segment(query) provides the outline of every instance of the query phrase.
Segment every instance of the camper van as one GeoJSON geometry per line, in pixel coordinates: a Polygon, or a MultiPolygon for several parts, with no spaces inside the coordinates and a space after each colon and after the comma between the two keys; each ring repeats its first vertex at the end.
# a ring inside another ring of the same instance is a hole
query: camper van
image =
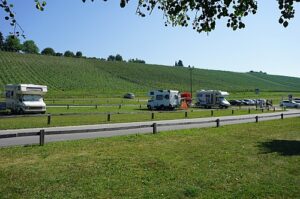
{"type": "Polygon", "coordinates": [[[200,107],[209,108],[227,108],[231,105],[230,104],[225,98],[225,97],[229,96],[229,93],[224,91],[214,90],[202,90],[197,92],[196,102],[196,106],[200,107]]]}
{"type": "Polygon", "coordinates": [[[21,114],[26,113],[45,113],[46,111],[46,105],[43,100],[43,95],[45,95],[47,91],[47,86],[28,84],[20,84],[12,85],[14,84],[9,84],[5,86],[6,109],[10,109],[12,113],[17,113],[21,114]]]}
{"type": "Polygon", "coordinates": [[[147,102],[147,108],[151,110],[154,109],[158,109],[162,110],[165,109],[172,110],[180,106],[181,100],[179,91],[173,90],[157,90],[153,91],[149,91],[148,96],[152,98],[147,102]]]}

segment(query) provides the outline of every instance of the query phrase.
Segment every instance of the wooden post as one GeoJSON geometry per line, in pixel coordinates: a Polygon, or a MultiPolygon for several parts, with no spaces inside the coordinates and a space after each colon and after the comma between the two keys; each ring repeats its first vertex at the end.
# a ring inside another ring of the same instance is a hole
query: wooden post
{"type": "Polygon", "coordinates": [[[45,140],[45,130],[40,130],[39,134],[40,136],[39,142],[40,141],[39,143],[41,147],[42,145],[43,147],[45,140]]]}
{"type": "Polygon", "coordinates": [[[281,114],[281,119],[283,119],[283,115],[284,116],[282,112],[281,114]]]}
{"type": "Polygon", "coordinates": [[[51,116],[52,115],[48,114],[47,119],[47,124],[50,125],[51,123],[51,116]]]}
{"type": "Polygon", "coordinates": [[[156,134],[157,132],[157,123],[153,123],[152,128],[153,126],[153,134],[156,134]]]}
{"type": "Polygon", "coordinates": [[[120,110],[122,105],[120,103],[119,108],[120,110]]]}
{"type": "Polygon", "coordinates": [[[251,113],[251,109],[249,107],[248,109],[248,114],[250,114],[251,113]]]}
{"type": "Polygon", "coordinates": [[[264,112],[264,109],[262,107],[261,111],[264,112]]]}
{"type": "Polygon", "coordinates": [[[274,113],[276,110],[275,106],[273,109],[274,113]]]}
{"type": "Polygon", "coordinates": [[[67,105],[67,109],[69,109],[69,105],[67,105]]]}
{"type": "Polygon", "coordinates": [[[111,120],[111,116],[110,112],[107,116],[107,121],[110,121],[111,120]]]}
{"type": "Polygon", "coordinates": [[[189,117],[188,116],[187,110],[185,113],[185,118],[189,117]]]}
{"type": "Polygon", "coordinates": [[[141,103],[139,106],[140,110],[142,107],[141,103]]]}
{"type": "Polygon", "coordinates": [[[258,116],[256,116],[255,119],[256,123],[258,123],[258,116]]]}
{"type": "Polygon", "coordinates": [[[154,119],[154,112],[152,112],[151,117],[151,119],[154,119]]]}
{"type": "Polygon", "coordinates": [[[220,127],[220,119],[217,119],[216,122],[216,127],[220,127]]]}
{"type": "Polygon", "coordinates": [[[234,113],[234,109],[232,109],[232,116],[234,113]]]}
{"type": "Polygon", "coordinates": [[[214,115],[214,111],[212,109],[211,111],[211,116],[213,116],[214,115]]]}

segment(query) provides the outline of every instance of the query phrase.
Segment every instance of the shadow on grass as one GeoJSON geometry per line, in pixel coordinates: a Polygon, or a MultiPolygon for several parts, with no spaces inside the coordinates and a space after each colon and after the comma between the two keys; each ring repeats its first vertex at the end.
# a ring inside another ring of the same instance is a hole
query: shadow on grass
{"type": "Polygon", "coordinates": [[[262,153],[271,153],[276,152],[283,156],[289,156],[300,155],[300,141],[294,140],[270,140],[272,141],[264,142],[260,143],[259,146],[262,150],[262,153]]]}

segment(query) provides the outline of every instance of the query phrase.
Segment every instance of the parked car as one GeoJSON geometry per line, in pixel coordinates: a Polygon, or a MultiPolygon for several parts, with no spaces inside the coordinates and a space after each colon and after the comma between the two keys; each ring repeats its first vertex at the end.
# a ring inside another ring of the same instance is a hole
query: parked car
{"type": "Polygon", "coordinates": [[[281,107],[294,108],[300,108],[300,103],[296,103],[296,102],[292,100],[292,101],[287,100],[283,100],[280,104],[281,107]]]}
{"type": "Polygon", "coordinates": [[[255,102],[253,100],[249,99],[245,99],[243,100],[246,106],[247,105],[255,105],[255,102]]]}
{"type": "Polygon", "coordinates": [[[229,103],[232,105],[238,106],[243,105],[242,101],[240,100],[229,100],[229,103]]]}
{"type": "Polygon", "coordinates": [[[132,93],[126,93],[124,96],[124,98],[130,99],[134,99],[135,97],[136,96],[132,93]]]}
{"type": "Polygon", "coordinates": [[[296,103],[300,103],[300,98],[294,98],[294,100],[296,103]]]}

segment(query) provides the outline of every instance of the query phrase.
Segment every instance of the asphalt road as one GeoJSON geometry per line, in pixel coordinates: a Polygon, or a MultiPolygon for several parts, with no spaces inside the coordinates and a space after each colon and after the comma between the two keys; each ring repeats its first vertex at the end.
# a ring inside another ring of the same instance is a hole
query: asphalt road
{"type": "MultiPolygon", "coordinates": [[[[125,123],[106,124],[92,125],[72,126],[66,127],[59,127],[43,128],[46,132],[57,131],[64,131],[85,129],[114,128],[119,128],[136,126],[136,129],[124,130],[103,131],[97,132],[97,130],[86,133],[67,134],[51,135],[45,135],[45,142],[53,142],[69,140],[85,139],[89,138],[106,137],[126,135],[135,134],[141,134],[152,133],[153,129],[152,127],[143,128],[139,128],[139,126],[146,125],[152,125],[153,123],[157,123],[157,131],[165,131],[196,128],[212,127],[216,127],[216,122],[210,122],[220,118],[220,125],[227,125],[234,124],[255,122],[255,114],[251,114],[249,115],[229,116],[204,118],[172,120],[154,121],[143,122],[125,123]],[[201,122],[201,124],[192,124],[195,122],[201,122]],[[190,123],[188,124],[182,124],[184,123],[190,123]]],[[[39,143],[39,136],[31,136],[27,137],[21,137],[0,139],[0,147],[3,147],[17,145],[26,145],[35,144],[39,143]]],[[[264,121],[269,120],[280,119],[281,112],[270,113],[258,114],[259,118],[259,121],[264,121]]],[[[42,128],[35,128],[31,129],[4,130],[0,130],[0,134],[10,134],[32,132],[39,132],[42,128]]],[[[294,115],[287,115],[283,118],[294,117],[300,117],[300,110],[289,110],[282,113],[286,114],[295,113],[294,115]]]]}

